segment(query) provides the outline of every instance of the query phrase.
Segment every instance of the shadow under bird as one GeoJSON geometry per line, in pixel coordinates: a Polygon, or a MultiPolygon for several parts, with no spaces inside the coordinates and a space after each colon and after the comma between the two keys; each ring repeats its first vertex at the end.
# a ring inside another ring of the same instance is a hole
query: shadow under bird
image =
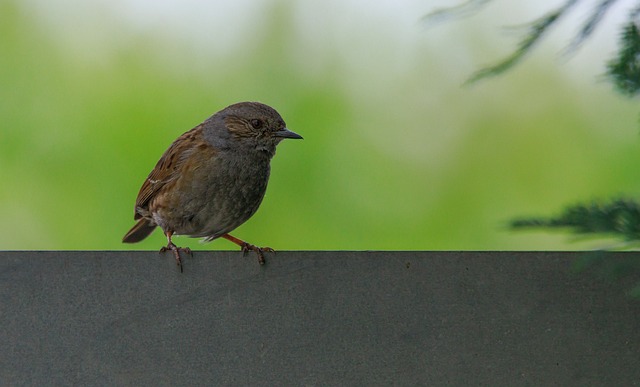
{"type": "Polygon", "coordinates": [[[159,225],[169,242],[160,252],[171,250],[182,272],[181,252],[191,254],[191,249],[178,247],[172,241],[173,235],[186,235],[192,237],[203,237],[208,241],[222,237],[240,246],[243,252],[254,251],[257,255],[260,264],[264,264],[264,252],[274,252],[270,247],[258,247],[228,234],[249,219],[257,210],[265,194],[270,173],[270,161],[275,154],[277,145],[284,139],[303,139],[299,135],[287,129],[284,121],[278,112],[265,104],[254,102],[242,102],[226,107],[175,140],[162,156],[141,187],[136,200],[134,220],[138,221],[123,238],[123,243],[136,243],[146,238],[159,225]]]}

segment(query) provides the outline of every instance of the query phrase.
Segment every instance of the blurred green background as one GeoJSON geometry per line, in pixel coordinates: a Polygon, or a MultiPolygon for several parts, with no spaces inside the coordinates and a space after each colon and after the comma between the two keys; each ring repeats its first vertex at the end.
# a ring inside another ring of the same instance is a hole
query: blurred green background
{"type": "MultiPolygon", "coordinates": [[[[304,141],[282,143],[272,164],[272,176],[265,201],[256,215],[233,234],[240,238],[279,249],[363,249],[532,250],[593,248],[607,242],[600,240],[576,240],[566,234],[508,231],[509,219],[524,215],[549,215],[574,202],[623,194],[631,197],[640,191],[638,117],[637,103],[615,94],[611,85],[603,80],[604,64],[615,50],[615,23],[625,15],[615,15],[581,50],[569,57],[558,56],[577,25],[570,20],[512,71],[466,88],[462,85],[475,70],[503,58],[515,48],[518,35],[500,28],[529,22],[557,2],[545,1],[525,6],[518,2],[499,1],[477,16],[426,28],[420,18],[449,1],[336,1],[319,2],[269,1],[201,2],[0,0],[0,249],[157,249],[166,243],[159,230],[139,245],[122,245],[121,238],[133,224],[133,205],[140,185],[169,143],[216,111],[237,101],[257,100],[275,107],[304,141]]],[[[203,244],[188,238],[175,239],[176,244],[197,249],[236,249],[227,240],[203,244]]]]}

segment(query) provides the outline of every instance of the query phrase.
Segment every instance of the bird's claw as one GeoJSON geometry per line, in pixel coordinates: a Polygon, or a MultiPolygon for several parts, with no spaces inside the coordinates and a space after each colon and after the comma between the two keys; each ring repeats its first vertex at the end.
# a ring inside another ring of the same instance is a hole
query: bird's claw
{"type": "Polygon", "coordinates": [[[174,244],[173,243],[169,243],[168,245],[163,247],[160,249],[160,253],[163,253],[169,250],[173,252],[176,262],[176,263],[179,268],[181,273],[183,272],[182,259],[180,255],[180,251],[181,251],[192,256],[193,256],[191,249],[187,247],[185,248],[178,247],[174,244]]]}
{"type": "Polygon", "coordinates": [[[252,251],[256,253],[258,257],[258,261],[260,265],[264,265],[265,261],[264,252],[276,253],[274,249],[269,247],[258,247],[254,245],[244,242],[241,247],[244,257],[250,251],[252,251]]]}

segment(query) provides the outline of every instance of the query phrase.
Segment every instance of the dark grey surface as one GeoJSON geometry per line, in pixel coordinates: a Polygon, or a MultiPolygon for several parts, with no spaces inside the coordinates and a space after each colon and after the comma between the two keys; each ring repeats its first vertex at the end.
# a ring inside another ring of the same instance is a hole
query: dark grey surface
{"type": "Polygon", "coordinates": [[[580,253],[484,252],[280,252],[261,268],[251,254],[244,259],[239,252],[195,252],[195,258],[186,258],[184,274],[180,274],[170,254],[162,256],[155,252],[1,252],[0,373],[3,385],[433,385],[539,386],[640,385],[640,303],[628,299],[620,286],[570,272],[570,261],[580,253]]]}

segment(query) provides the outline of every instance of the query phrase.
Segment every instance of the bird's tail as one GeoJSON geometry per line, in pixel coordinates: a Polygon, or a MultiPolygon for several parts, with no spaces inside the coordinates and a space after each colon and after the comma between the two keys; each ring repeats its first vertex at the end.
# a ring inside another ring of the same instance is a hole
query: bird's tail
{"type": "Polygon", "coordinates": [[[135,243],[141,241],[153,232],[156,227],[156,225],[150,223],[149,219],[142,218],[129,230],[123,238],[122,243],[135,243]]]}

